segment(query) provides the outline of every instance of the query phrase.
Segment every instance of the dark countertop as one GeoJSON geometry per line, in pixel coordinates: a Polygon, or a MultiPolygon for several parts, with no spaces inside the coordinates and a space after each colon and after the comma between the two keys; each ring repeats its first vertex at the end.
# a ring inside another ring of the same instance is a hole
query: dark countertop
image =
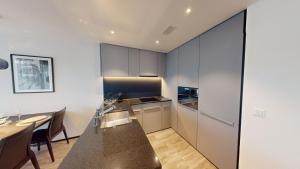
{"type": "Polygon", "coordinates": [[[141,126],[140,125],[137,120],[133,120],[132,123],[124,125],[118,126],[115,128],[100,129],[99,127],[95,128],[93,126],[93,120],[92,120],[85,131],[72,148],[61,164],[60,163],[59,169],[161,169],[161,165],[141,126]]]}
{"type": "MultiPolygon", "coordinates": [[[[63,161],[60,165],[58,169],[161,169],[161,164],[155,153],[142,128],[137,120],[133,119],[131,123],[111,128],[102,129],[99,127],[93,127],[94,119],[92,119],[85,131],[80,137],[63,161]]],[[[130,115],[134,115],[131,106],[139,104],[146,104],[138,99],[125,99],[115,104],[116,108],[112,112],[129,110],[130,115]]],[[[172,100],[162,97],[155,97],[159,100],[145,103],[149,103],[170,101],[172,100]]]]}
{"type": "Polygon", "coordinates": [[[140,99],[136,98],[128,99],[124,99],[120,101],[119,101],[114,104],[116,107],[112,112],[122,111],[126,110],[130,110],[129,111],[133,116],[133,113],[131,107],[133,105],[145,104],[149,103],[166,102],[171,101],[173,100],[160,96],[156,96],[158,97],[154,97],[158,100],[156,101],[142,102],[140,99]]]}

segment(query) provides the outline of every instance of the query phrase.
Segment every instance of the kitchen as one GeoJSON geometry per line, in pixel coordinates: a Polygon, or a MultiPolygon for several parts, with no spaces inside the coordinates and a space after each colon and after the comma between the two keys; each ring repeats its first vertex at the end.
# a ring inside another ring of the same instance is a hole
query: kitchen
{"type": "Polygon", "coordinates": [[[153,3],[133,1],[129,2],[113,1],[86,2],[79,0],[71,4],[67,1],[61,2],[49,0],[44,4],[32,0],[28,3],[13,0],[5,3],[0,9],[1,36],[0,63],[1,95],[0,118],[0,168],[55,168],[66,169],[87,168],[162,169],[189,168],[205,169],[262,168],[289,168],[300,165],[294,158],[299,150],[291,147],[300,138],[284,130],[294,131],[297,127],[294,104],[298,97],[295,86],[299,81],[294,78],[296,74],[287,72],[298,72],[298,67],[292,64],[297,60],[291,52],[286,52],[287,61],[279,61],[280,54],[284,51],[292,51],[297,53],[293,34],[299,35],[298,24],[282,18],[293,15],[291,8],[299,3],[292,0],[288,3],[277,1],[271,5],[271,0],[211,2],[207,1],[169,1],[153,3]],[[29,129],[26,146],[27,155],[25,159],[17,163],[20,148],[16,149],[10,141],[29,129]],[[288,36],[282,35],[282,30],[276,26],[277,22],[283,22],[289,25],[286,30],[288,36]],[[279,130],[288,140],[277,139],[272,140],[276,135],[279,130]],[[289,155],[274,156],[273,146],[279,151],[289,155]],[[285,41],[285,45],[272,39],[275,34],[285,41]],[[280,128],[278,124],[278,119],[286,119],[286,125],[280,128]],[[285,149],[280,144],[294,140],[285,149]],[[21,4],[18,12],[13,12],[17,2],[21,4]],[[290,116],[281,116],[280,111],[286,111],[290,116]],[[42,73],[36,73],[35,63],[42,73]],[[277,12],[279,8],[285,11],[284,14],[277,12]],[[24,12],[21,6],[32,12],[24,12]],[[279,72],[278,65],[283,67],[279,72]],[[280,162],[279,157],[286,159],[280,162]],[[20,31],[18,26],[25,30],[20,31]]]}

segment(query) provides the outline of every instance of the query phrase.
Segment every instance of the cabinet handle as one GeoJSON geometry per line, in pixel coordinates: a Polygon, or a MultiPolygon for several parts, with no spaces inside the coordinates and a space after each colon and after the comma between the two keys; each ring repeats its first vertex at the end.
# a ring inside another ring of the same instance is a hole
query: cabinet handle
{"type": "Polygon", "coordinates": [[[160,107],[156,106],[158,107],[145,108],[144,107],[144,111],[151,110],[160,109],[160,107]]]}
{"type": "Polygon", "coordinates": [[[220,122],[224,124],[229,125],[229,126],[234,127],[234,122],[230,122],[226,120],[219,118],[216,117],[202,112],[199,113],[209,118],[220,122]]]}
{"type": "Polygon", "coordinates": [[[160,113],[161,109],[160,111],[160,107],[156,108],[150,108],[144,109],[144,113],[147,112],[145,113],[150,112],[156,111],[157,113],[159,111],[160,113]]]}

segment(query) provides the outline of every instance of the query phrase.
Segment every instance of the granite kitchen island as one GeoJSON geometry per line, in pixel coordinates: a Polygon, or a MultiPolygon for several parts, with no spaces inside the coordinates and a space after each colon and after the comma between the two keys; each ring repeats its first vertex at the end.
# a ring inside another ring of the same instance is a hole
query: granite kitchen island
{"type": "Polygon", "coordinates": [[[161,164],[147,138],[141,126],[138,121],[134,119],[131,123],[119,126],[112,128],[102,129],[98,127],[94,127],[92,119],[85,131],[78,140],[60,165],[58,169],[161,169],[161,164]]]}

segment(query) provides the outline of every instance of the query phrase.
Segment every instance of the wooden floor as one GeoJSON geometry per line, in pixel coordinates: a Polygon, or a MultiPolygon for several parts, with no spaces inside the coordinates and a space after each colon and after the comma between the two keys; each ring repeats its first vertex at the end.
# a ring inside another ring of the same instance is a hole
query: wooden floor
{"type": "MultiPolygon", "coordinates": [[[[157,155],[161,162],[163,169],[217,169],[209,161],[189,144],[172,129],[165,130],[149,134],[147,136],[157,155]]],[[[60,163],[66,155],[76,141],[76,139],[72,139],[68,145],[65,141],[57,142],[52,144],[55,158],[56,162],[52,163],[46,146],[42,146],[40,152],[36,151],[36,148],[32,148],[35,152],[41,169],[56,169],[60,163]]],[[[21,169],[34,169],[30,161],[21,169]]]]}
{"type": "Polygon", "coordinates": [[[216,169],[216,167],[212,164],[202,155],[189,144],[180,136],[172,129],[165,130],[149,134],[147,136],[158,157],[160,160],[163,169],[216,169]]]}
{"type": "MultiPolygon", "coordinates": [[[[68,145],[66,141],[62,141],[53,143],[52,144],[55,160],[55,162],[52,162],[46,145],[42,145],[40,151],[37,151],[37,148],[33,147],[32,149],[35,153],[39,164],[41,169],[57,169],[59,165],[72,147],[76,141],[78,139],[70,139],[70,143],[68,145]]],[[[32,165],[31,161],[30,161],[21,169],[34,169],[34,167],[32,165]]]]}

